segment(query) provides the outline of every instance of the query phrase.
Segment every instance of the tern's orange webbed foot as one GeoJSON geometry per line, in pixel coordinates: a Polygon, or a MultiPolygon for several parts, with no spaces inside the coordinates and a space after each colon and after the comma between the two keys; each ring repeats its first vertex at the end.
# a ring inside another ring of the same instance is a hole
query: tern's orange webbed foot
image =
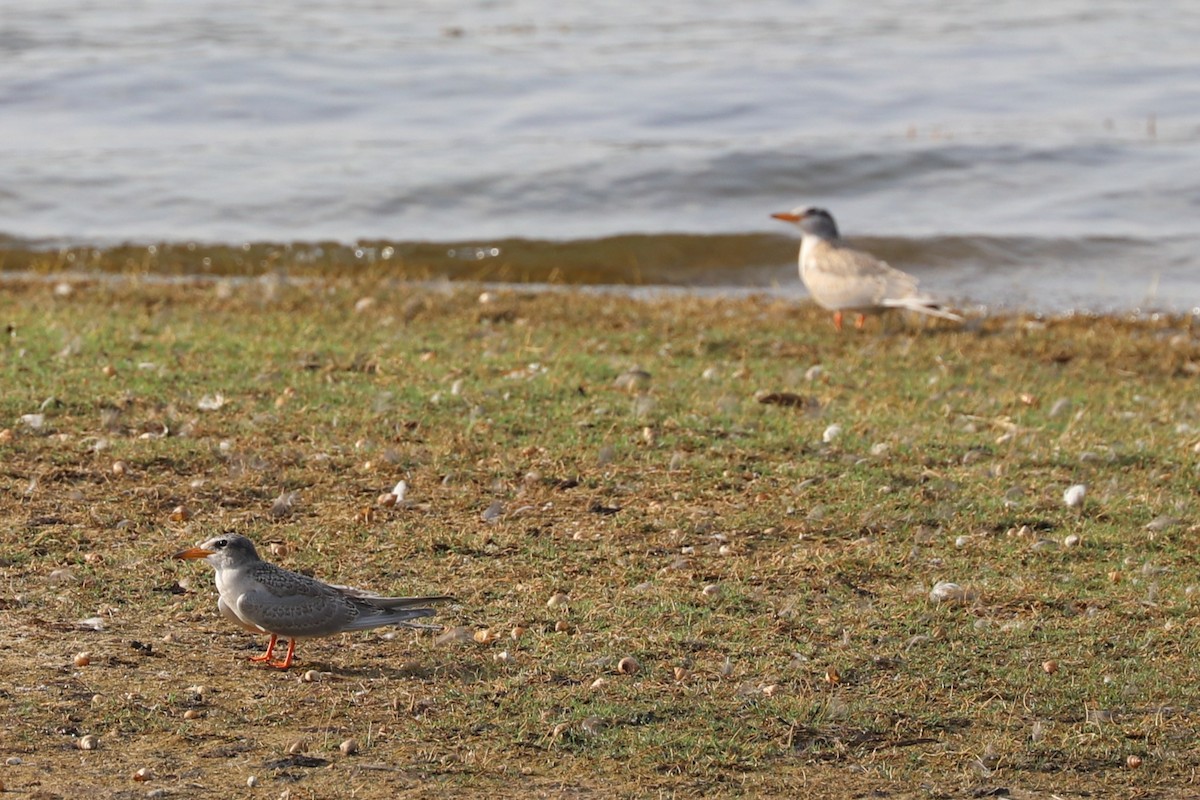
{"type": "Polygon", "coordinates": [[[288,669],[293,664],[295,647],[295,639],[290,639],[286,654],[282,661],[268,661],[267,664],[272,667],[279,669],[288,669]]]}
{"type": "Polygon", "coordinates": [[[277,636],[272,634],[266,650],[263,654],[251,657],[249,660],[253,662],[265,662],[270,663],[277,640],[277,636]]]}

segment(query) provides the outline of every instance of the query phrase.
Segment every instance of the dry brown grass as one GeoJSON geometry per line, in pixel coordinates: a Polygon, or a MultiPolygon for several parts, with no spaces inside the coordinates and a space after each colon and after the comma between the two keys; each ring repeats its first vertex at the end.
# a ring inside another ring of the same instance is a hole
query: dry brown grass
{"type": "Polygon", "coordinates": [[[834,335],[823,313],[766,299],[632,301],[617,295],[495,293],[418,288],[396,283],[173,285],[84,282],[59,295],[52,284],[16,281],[3,286],[9,336],[0,353],[0,675],[0,761],[0,781],[19,796],[303,797],[673,795],[965,796],[1007,789],[1014,796],[1161,796],[1187,793],[1196,767],[1195,501],[1199,341],[1187,319],[997,319],[966,327],[834,335]],[[396,593],[454,592],[461,600],[442,621],[499,638],[437,645],[432,635],[378,631],[300,643],[300,665],[285,673],[246,663],[263,643],[218,618],[208,568],[169,560],[172,551],[229,528],[287,549],[271,560],[333,580],[396,593]],[[937,580],[958,581],[972,594],[966,603],[933,604],[927,594],[937,580]],[[1065,508],[1061,492],[1075,482],[1089,485],[1083,509],[1065,508]],[[401,508],[376,503],[401,478],[412,488],[401,508]],[[761,391],[800,395],[800,406],[757,403],[761,391]],[[616,378],[636,366],[651,376],[625,390],[616,378]],[[293,511],[271,512],[284,492],[298,492],[293,511]],[[496,522],[481,519],[494,500],[504,505],[496,522]],[[617,669],[627,655],[641,665],[632,675],[617,669]]]}

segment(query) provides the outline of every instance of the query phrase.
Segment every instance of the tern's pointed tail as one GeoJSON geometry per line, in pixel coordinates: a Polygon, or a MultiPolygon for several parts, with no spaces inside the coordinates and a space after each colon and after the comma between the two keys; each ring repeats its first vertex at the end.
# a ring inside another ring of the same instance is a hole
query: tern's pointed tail
{"type": "Polygon", "coordinates": [[[953,312],[944,309],[935,301],[929,297],[910,297],[894,299],[885,299],[881,304],[887,307],[903,309],[957,322],[962,322],[964,318],[953,312]]]}

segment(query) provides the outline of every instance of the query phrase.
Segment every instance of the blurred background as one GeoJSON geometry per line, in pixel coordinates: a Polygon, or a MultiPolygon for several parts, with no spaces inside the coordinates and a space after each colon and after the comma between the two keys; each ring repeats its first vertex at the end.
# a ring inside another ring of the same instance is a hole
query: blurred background
{"type": "Polygon", "coordinates": [[[1040,310],[1192,310],[1200,296],[1200,4],[1175,0],[1145,4],[1091,0],[970,2],[798,0],[650,0],[573,4],[540,0],[387,3],[370,0],[193,0],[187,3],[104,0],[8,0],[0,12],[0,232],[7,247],[168,243],[435,242],[447,258],[514,259],[551,241],[562,282],[607,260],[603,280],[803,293],[795,274],[795,233],[767,215],[799,205],[825,205],[854,242],[921,276],[928,290],[969,303],[1040,310]]]}

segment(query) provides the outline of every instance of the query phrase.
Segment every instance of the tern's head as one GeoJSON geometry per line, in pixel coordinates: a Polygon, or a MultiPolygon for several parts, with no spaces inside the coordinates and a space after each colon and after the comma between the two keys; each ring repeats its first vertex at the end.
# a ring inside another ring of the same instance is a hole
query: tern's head
{"type": "Polygon", "coordinates": [[[182,560],[204,559],[215,568],[231,568],[260,560],[252,541],[244,536],[228,533],[210,539],[197,546],[176,553],[174,557],[182,560]]]}
{"type": "Polygon", "coordinates": [[[793,223],[806,235],[812,235],[823,239],[834,240],[839,238],[838,228],[831,214],[823,208],[811,207],[799,207],[789,212],[773,213],[771,217],[793,223]]]}

